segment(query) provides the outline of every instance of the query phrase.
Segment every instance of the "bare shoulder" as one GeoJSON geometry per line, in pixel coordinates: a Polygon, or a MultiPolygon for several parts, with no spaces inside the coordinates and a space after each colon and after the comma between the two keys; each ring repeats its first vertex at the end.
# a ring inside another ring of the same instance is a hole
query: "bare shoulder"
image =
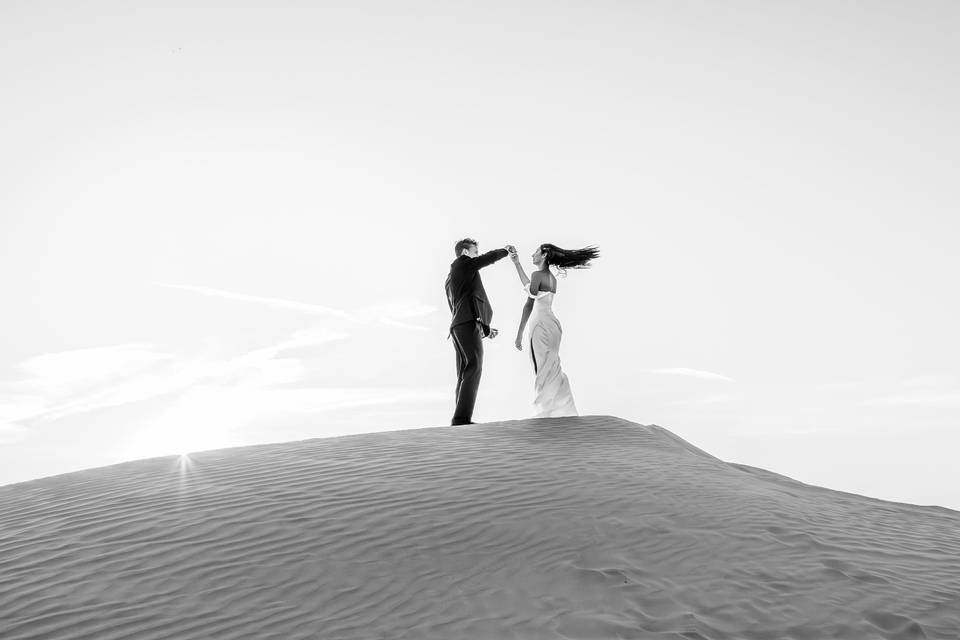
{"type": "Polygon", "coordinates": [[[541,271],[536,270],[531,273],[530,281],[528,289],[531,294],[536,294],[540,289],[540,285],[543,279],[543,275],[541,271]]]}
{"type": "Polygon", "coordinates": [[[555,278],[552,273],[537,270],[532,273],[529,288],[532,295],[542,291],[556,292],[557,283],[555,278]]]}

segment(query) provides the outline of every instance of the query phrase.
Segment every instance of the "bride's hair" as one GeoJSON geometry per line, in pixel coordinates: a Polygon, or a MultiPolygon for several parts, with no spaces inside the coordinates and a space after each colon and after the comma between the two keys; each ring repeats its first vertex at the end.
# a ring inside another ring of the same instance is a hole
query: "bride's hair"
{"type": "Polygon", "coordinates": [[[590,268],[590,261],[599,257],[599,250],[595,247],[589,247],[581,249],[566,250],[549,243],[540,244],[539,250],[544,254],[544,260],[548,266],[555,266],[558,270],[560,275],[565,275],[565,271],[569,268],[577,269],[590,268]]]}

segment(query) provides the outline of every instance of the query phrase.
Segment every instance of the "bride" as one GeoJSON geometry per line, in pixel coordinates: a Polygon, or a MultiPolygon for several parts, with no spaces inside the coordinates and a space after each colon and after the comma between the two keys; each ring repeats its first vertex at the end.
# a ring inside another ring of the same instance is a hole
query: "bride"
{"type": "Polygon", "coordinates": [[[576,250],[564,250],[552,244],[541,244],[532,256],[532,261],[537,268],[528,279],[515,251],[510,253],[527,296],[515,343],[517,349],[522,350],[524,330],[529,321],[529,342],[531,359],[536,377],[534,405],[537,417],[578,416],[567,376],[562,371],[558,353],[563,330],[551,307],[557,290],[557,279],[550,269],[553,265],[563,277],[567,268],[588,268],[591,260],[599,256],[598,250],[593,247],[576,250]]]}

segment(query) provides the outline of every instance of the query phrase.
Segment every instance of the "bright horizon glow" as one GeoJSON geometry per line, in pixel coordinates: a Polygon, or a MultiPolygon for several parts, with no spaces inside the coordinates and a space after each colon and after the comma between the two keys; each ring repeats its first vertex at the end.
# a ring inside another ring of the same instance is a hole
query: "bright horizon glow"
{"type": "MultiPolygon", "coordinates": [[[[601,2],[577,7],[537,2],[453,6],[441,3],[232,5],[204,0],[186,7],[121,4],[6,4],[0,11],[0,80],[11,98],[0,103],[0,274],[5,330],[0,333],[0,484],[159,454],[449,423],[455,367],[442,286],[456,239],[475,237],[483,251],[514,243],[529,275],[529,254],[539,243],[600,247],[597,265],[561,280],[555,306],[565,329],[561,357],[580,411],[663,426],[721,459],[761,467],[813,484],[893,500],[960,508],[953,452],[960,446],[960,299],[952,294],[960,264],[956,166],[960,166],[960,46],[954,32],[960,7],[950,3],[730,3],[699,6],[601,2]]],[[[528,418],[534,376],[527,356],[511,346],[524,298],[513,266],[504,260],[482,273],[502,336],[487,345],[476,420],[528,418]]]]}

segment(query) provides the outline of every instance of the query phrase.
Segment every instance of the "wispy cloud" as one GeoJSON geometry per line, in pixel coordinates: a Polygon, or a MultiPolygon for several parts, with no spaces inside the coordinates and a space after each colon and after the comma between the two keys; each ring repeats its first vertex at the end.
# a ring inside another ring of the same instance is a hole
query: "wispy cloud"
{"type": "Polygon", "coordinates": [[[432,331],[430,327],[415,324],[405,321],[414,318],[421,318],[432,314],[438,311],[436,307],[414,302],[388,302],[366,307],[356,312],[364,317],[373,318],[383,324],[404,329],[420,331],[432,331]]]}
{"type": "Polygon", "coordinates": [[[875,398],[866,399],[863,404],[874,405],[906,405],[940,407],[960,407],[960,390],[907,390],[893,393],[875,398]]]}
{"type": "Polygon", "coordinates": [[[17,395],[3,392],[0,396],[0,444],[7,444],[22,440],[29,436],[30,429],[17,421],[29,418],[43,412],[45,405],[42,395],[17,395]]]}
{"type": "MultiPolygon", "coordinates": [[[[141,457],[166,453],[173,449],[195,450],[253,443],[241,430],[254,422],[270,423],[279,416],[304,415],[367,407],[423,406],[449,399],[449,390],[372,386],[349,387],[349,377],[339,376],[335,387],[289,387],[315,374],[328,380],[332,370],[312,351],[297,351],[346,339],[349,328],[338,332],[325,327],[304,328],[264,346],[224,355],[217,344],[218,356],[168,353],[150,344],[134,343],[39,354],[14,365],[19,378],[0,382],[0,442],[8,443],[32,437],[44,437],[42,425],[86,413],[160,399],[160,410],[154,405],[131,425],[129,451],[141,457]]],[[[353,311],[283,299],[248,295],[203,287],[163,284],[159,285],[195,293],[348,321],[356,326],[386,326],[418,331],[431,330],[415,322],[435,312],[436,308],[409,301],[385,302],[353,311]]],[[[333,356],[334,367],[343,367],[343,353],[333,356]]]]}
{"type": "Polygon", "coordinates": [[[859,379],[827,382],[815,385],[809,388],[813,391],[842,392],[864,392],[875,396],[879,394],[888,394],[905,390],[930,390],[934,389],[947,390],[960,390],[960,378],[955,376],[939,375],[927,375],[903,379],[859,379]]]}
{"type": "Polygon", "coordinates": [[[666,404],[674,406],[705,405],[725,404],[731,402],[732,396],[728,394],[707,394],[682,400],[674,401],[666,404]]]}
{"type": "Polygon", "coordinates": [[[695,377],[703,379],[722,381],[729,382],[735,382],[731,378],[712,372],[688,368],[676,367],[678,368],[666,368],[648,369],[647,371],[651,373],[671,375],[695,377]]]}
{"type": "Polygon", "coordinates": [[[9,444],[26,438],[29,434],[29,429],[22,425],[15,423],[10,423],[0,422],[0,444],[9,444]]]}
{"type": "Polygon", "coordinates": [[[252,350],[231,358],[215,359],[203,357],[177,358],[170,354],[154,351],[150,345],[125,345],[46,354],[28,359],[16,367],[30,374],[26,379],[0,384],[0,421],[56,420],[79,413],[128,404],[183,391],[206,381],[241,381],[248,378],[260,384],[275,384],[299,381],[304,376],[304,368],[297,358],[277,358],[280,353],[298,348],[323,344],[343,339],[345,334],[320,327],[301,330],[272,345],[252,350]]]}
{"type": "Polygon", "coordinates": [[[0,424],[21,420],[36,415],[44,410],[45,404],[43,397],[39,395],[21,395],[5,394],[0,397],[0,424]]]}
{"type": "Polygon", "coordinates": [[[275,308],[292,310],[307,314],[335,317],[363,324],[364,320],[344,310],[326,306],[273,297],[257,296],[232,292],[214,288],[198,286],[155,282],[154,284],[158,286],[189,291],[203,295],[259,304],[275,308]]]}
{"type": "Polygon", "coordinates": [[[296,331],[290,337],[275,344],[253,350],[234,358],[223,361],[224,366],[230,369],[257,364],[273,358],[282,352],[298,348],[320,345],[341,340],[347,337],[347,334],[321,327],[296,331]]]}
{"type": "Polygon", "coordinates": [[[426,316],[435,312],[436,307],[415,302],[388,302],[369,306],[353,311],[348,311],[344,309],[280,298],[250,295],[207,287],[155,282],[156,286],[184,290],[203,295],[263,305],[274,308],[295,311],[311,315],[319,315],[337,318],[361,325],[367,325],[377,322],[400,328],[424,331],[429,331],[429,328],[402,321],[408,319],[426,316]]]}
{"type": "MultiPolygon", "coordinates": [[[[116,380],[124,381],[120,385],[121,396],[133,393],[137,400],[143,394],[124,387],[135,387],[150,368],[172,363],[174,359],[172,355],[158,351],[148,344],[122,344],[109,346],[47,353],[31,357],[13,367],[26,375],[22,379],[0,382],[0,422],[13,422],[22,423],[40,419],[53,419],[79,411],[126,402],[115,398],[116,380]]],[[[157,393],[149,392],[148,397],[157,393]]]]}
{"type": "MultiPolygon", "coordinates": [[[[155,350],[151,344],[121,344],[111,346],[80,349],[49,353],[33,356],[17,364],[15,368],[28,375],[28,384],[48,390],[53,387],[68,388],[132,373],[169,359],[173,356],[155,350]]],[[[9,383],[0,383],[0,390],[11,385],[9,383]]]]}
{"type": "Polygon", "coordinates": [[[297,331],[274,343],[227,357],[179,356],[163,353],[146,344],[122,345],[58,353],[48,353],[25,360],[18,367],[27,377],[0,385],[0,442],[15,442],[38,432],[36,426],[84,413],[169,396],[158,413],[146,416],[128,435],[120,448],[127,457],[145,457],[255,443],[257,438],[242,430],[258,421],[262,424],[288,416],[319,414],[346,409],[381,406],[386,407],[423,406],[449,401],[449,389],[371,386],[289,387],[306,379],[312,365],[296,356],[296,349],[330,343],[346,338],[347,334],[320,326],[297,331]]]}
{"type": "Polygon", "coordinates": [[[405,319],[429,315],[437,311],[437,307],[414,302],[388,302],[364,307],[362,310],[365,314],[378,317],[385,317],[405,319]]]}
{"type": "Polygon", "coordinates": [[[383,317],[378,319],[382,323],[387,325],[405,329],[427,332],[433,330],[429,327],[424,327],[424,326],[407,323],[402,321],[383,317]]]}
{"type": "Polygon", "coordinates": [[[730,431],[731,435],[765,438],[779,438],[785,436],[807,436],[822,433],[834,433],[849,430],[847,426],[825,425],[794,425],[772,424],[771,425],[738,427],[730,431]]]}
{"type": "Polygon", "coordinates": [[[922,376],[906,379],[898,382],[873,385],[873,389],[863,401],[864,405],[896,406],[960,407],[960,379],[952,376],[922,376]]]}

